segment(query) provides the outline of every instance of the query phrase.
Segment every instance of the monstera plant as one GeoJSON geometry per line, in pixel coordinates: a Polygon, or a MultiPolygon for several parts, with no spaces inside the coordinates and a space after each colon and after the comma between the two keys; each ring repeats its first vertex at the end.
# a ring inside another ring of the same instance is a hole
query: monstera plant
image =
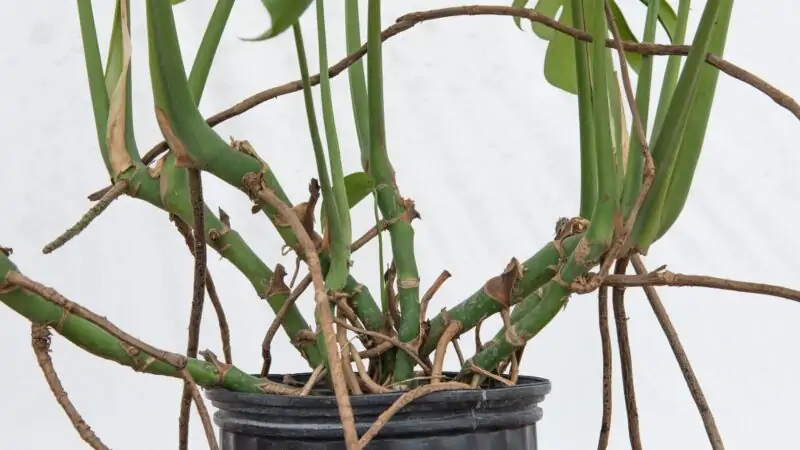
{"type": "MultiPolygon", "coordinates": [[[[539,403],[549,391],[549,381],[519,373],[525,347],[563,310],[570,296],[597,292],[604,357],[604,409],[598,448],[607,447],[610,421],[610,351],[607,290],[612,286],[626,396],[633,393],[623,294],[624,286],[643,286],[697,401],[713,449],[723,445],[701,390],[654,286],[690,285],[799,298],[800,293],[787,288],[646,269],[642,257],[674,225],[686,203],[703,144],[720,70],[748,82],[798,115],[798,104],[750,73],[722,59],[734,0],[707,0],[690,44],[685,45],[690,0],[679,0],[677,15],[666,1],[646,0],[646,21],[639,41],[614,0],[541,0],[530,10],[525,0],[506,6],[464,6],[409,13],[381,31],[381,1],[262,0],[272,20],[268,30],[240,45],[274,45],[270,38],[291,32],[296,46],[299,80],[264,91],[205,120],[197,109],[234,0],[218,0],[187,76],[172,8],[192,8],[192,2],[146,0],[149,71],[156,117],[164,140],[142,156],[132,115],[130,14],[128,0],[118,0],[106,64],[102,63],[91,0],[76,1],[99,148],[111,184],[89,197],[96,202],[80,221],[43,250],[48,254],[79,234],[118,197],[127,194],[167,213],[194,256],[193,297],[186,352],[168,352],[140,341],[102,317],[27,276],[11,260],[11,248],[0,251],[0,301],[32,322],[33,344],[52,390],[84,439],[95,448],[106,448],[66,398],[47,354],[51,329],[89,352],[141,372],[183,379],[180,448],[188,448],[188,414],[193,401],[201,415],[210,447],[219,448],[198,385],[215,404],[223,449],[443,448],[535,449],[539,403]],[[414,220],[421,218],[414,201],[403,196],[395,178],[385,129],[382,42],[425,21],[465,16],[503,15],[530,22],[536,36],[548,42],[543,71],[551,84],[577,96],[580,174],[580,209],[573,218],[553,218],[555,237],[526,260],[513,259],[460,302],[436,314],[428,314],[428,304],[449,274],[421,281],[415,255],[414,220]],[[307,199],[289,199],[272,167],[247,140],[223,140],[212,127],[265,101],[290,92],[302,92],[316,165],[307,199]],[[276,317],[264,333],[261,368],[237,367],[232,363],[228,324],[206,263],[208,247],[236,267],[276,317]],[[255,252],[232,227],[228,213],[214,210],[203,194],[203,176],[213,176],[238,189],[253,202],[252,214],[264,214],[299,262],[289,283],[288,269],[255,252]],[[271,344],[280,328],[309,365],[307,374],[273,374],[271,344]],[[346,41],[348,57],[329,66],[324,7],[345,9],[346,41]],[[221,331],[221,360],[211,350],[199,351],[199,324],[207,295],[217,313],[221,331]],[[378,239],[380,278],[357,281],[349,271],[357,251],[369,240],[378,239]],[[462,356],[457,339],[496,314],[504,325],[488,343],[477,342],[476,354],[462,356]],[[305,13],[316,14],[319,66],[328,69],[310,76],[299,18],[305,13]],[[353,114],[348,120],[334,115],[331,78],[347,71],[353,114]],[[375,201],[375,223],[354,224],[349,210],[361,201],[375,201]],[[659,96],[651,99],[654,57],[669,56],[659,96]],[[444,355],[450,345],[457,351],[462,366],[444,372],[444,355]],[[357,142],[341,142],[336,129],[355,125],[357,142]],[[362,170],[345,175],[342,162],[348,158],[360,159],[362,170]],[[654,43],[658,26],[667,32],[669,44],[654,43]],[[365,45],[358,17],[365,7],[367,16],[365,45]],[[319,121],[312,91],[318,85],[322,117],[319,121]],[[314,303],[297,301],[311,285],[314,303]],[[301,263],[309,272],[300,282],[294,280],[301,263]],[[357,239],[357,229],[372,227],[357,239]],[[625,275],[631,264],[637,275],[625,275]]],[[[632,448],[641,448],[635,402],[626,402],[632,448]]]]}

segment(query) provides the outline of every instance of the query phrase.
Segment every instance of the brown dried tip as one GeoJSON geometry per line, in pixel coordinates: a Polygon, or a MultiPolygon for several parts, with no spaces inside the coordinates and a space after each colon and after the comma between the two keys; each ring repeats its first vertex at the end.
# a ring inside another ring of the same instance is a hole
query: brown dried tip
{"type": "Polygon", "coordinates": [[[305,204],[304,214],[299,216],[303,225],[305,230],[312,236],[314,235],[314,228],[315,218],[314,216],[315,208],[320,196],[320,185],[316,179],[312,178],[309,184],[309,200],[305,204]]]}
{"type": "Polygon", "coordinates": [[[166,160],[166,156],[157,160],[155,165],[147,167],[148,174],[151,178],[155,179],[159,178],[163,170],[166,160]]]}
{"type": "Polygon", "coordinates": [[[511,303],[512,292],[516,282],[522,278],[523,274],[523,268],[516,258],[512,258],[504,270],[502,274],[494,277],[487,281],[484,286],[484,293],[501,305],[503,309],[509,308],[511,303]]]}
{"type": "Polygon", "coordinates": [[[160,108],[156,106],[155,111],[158,124],[163,136],[168,144],[170,149],[175,156],[175,167],[193,167],[194,163],[180,138],[175,134],[171,124],[165,112],[160,108]]]}
{"type": "Polygon", "coordinates": [[[403,215],[403,220],[409,223],[415,219],[422,219],[421,214],[417,211],[415,207],[415,203],[412,199],[408,198],[403,198],[403,204],[405,211],[403,215]]]}
{"type": "Polygon", "coordinates": [[[230,218],[228,214],[220,207],[218,209],[219,213],[219,217],[224,226],[230,228],[230,218]]]}
{"type": "Polygon", "coordinates": [[[272,276],[269,281],[266,291],[260,297],[266,299],[273,295],[277,294],[290,293],[291,289],[286,284],[284,280],[287,274],[285,269],[279,262],[276,266],[272,276]]]}
{"type": "Polygon", "coordinates": [[[2,252],[5,256],[10,257],[13,253],[13,249],[8,247],[4,247],[0,246],[0,252],[2,252]]]}
{"type": "Polygon", "coordinates": [[[316,341],[316,335],[313,331],[309,329],[305,329],[298,332],[295,336],[293,340],[293,345],[301,347],[307,345],[314,344],[316,341]]]}
{"type": "Polygon", "coordinates": [[[557,222],[555,228],[555,240],[561,240],[573,235],[584,232],[588,229],[589,221],[581,217],[575,217],[568,219],[565,217],[561,217],[557,222]]]}

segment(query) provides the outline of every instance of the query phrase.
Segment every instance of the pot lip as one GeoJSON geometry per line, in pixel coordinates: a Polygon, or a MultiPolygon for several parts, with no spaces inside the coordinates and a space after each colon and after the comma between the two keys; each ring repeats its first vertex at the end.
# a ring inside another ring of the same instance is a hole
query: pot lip
{"type": "MultiPolygon", "coordinates": [[[[487,402],[527,399],[537,399],[536,403],[551,391],[551,382],[547,379],[533,376],[520,375],[516,386],[492,386],[488,388],[448,390],[435,392],[414,400],[415,404],[451,402],[487,402]]],[[[234,403],[264,406],[276,406],[302,408],[336,404],[334,394],[306,396],[234,392],[221,387],[204,388],[205,396],[214,403],[234,403]]],[[[389,405],[407,391],[398,391],[390,393],[351,395],[350,400],[353,407],[389,405]]],[[[297,379],[302,379],[308,377],[310,372],[290,374],[297,379]]],[[[281,381],[284,375],[278,374],[266,377],[272,381],[281,381]]],[[[458,372],[442,372],[447,376],[455,376],[458,372]]]]}

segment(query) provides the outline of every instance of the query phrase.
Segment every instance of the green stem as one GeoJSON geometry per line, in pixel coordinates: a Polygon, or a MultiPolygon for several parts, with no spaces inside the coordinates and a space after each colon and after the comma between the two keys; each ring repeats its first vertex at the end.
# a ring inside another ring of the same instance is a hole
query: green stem
{"type": "MultiPolygon", "coordinates": [[[[98,326],[82,318],[66,312],[60,307],[38,295],[21,289],[13,289],[0,291],[0,301],[35,324],[51,326],[61,335],[77,346],[99,357],[136,369],[144,367],[144,371],[151,374],[181,378],[181,374],[173,367],[160,361],[151,361],[151,356],[144,353],[132,356],[118,339],[98,326]]],[[[237,392],[264,393],[258,386],[264,381],[247,374],[236,367],[232,367],[223,374],[219,373],[214,364],[190,358],[187,363],[186,369],[197,384],[208,388],[220,386],[237,392]]],[[[4,253],[0,251],[0,280],[4,279],[10,271],[19,272],[17,268],[4,253]]]]}
{"type": "MultiPolygon", "coordinates": [[[[347,69],[353,110],[361,157],[362,167],[368,172],[370,147],[369,142],[370,133],[369,128],[369,107],[366,83],[364,72],[363,61],[359,59],[347,69]]],[[[358,0],[345,0],[345,14],[346,46],[348,54],[354,54],[361,46],[361,41],[359,21],[359,5],[358,0]]]]}
{"type": "MultiPolygon", "coordinates": [[[[632,137],[629,150],[623,191],[622,204],[623,217],[628,218],[638,195],[641,191],[643,180],[643,172],[644,160],[641,143],[635,136],[635,123],[631,129],[632,137]]],[[[648,125],[653,65],[653,55],[643,55],[637,84],[636,99],[636,105],[643,128],[646,132],[648,125]]],[[[648,43],[654,42],[658,20],[658,2],[654,0],[648,5],[643,42],[648,43]]]]}
{"type": "MultiPolygon", "coordinates": [[[[574,40],[578,94],[581,171],[581,192],[580,217],[590,218],[597,202],[597,162],[595,148],[595,136],[592,112],[593,105],[590,66],[590,56],[587,43],[579,40],[574,40]]],[[[571,6],[573,26],[580,29],[585,29],[584,7],[582,0],[571,0],[571,6]]]]}
{"type": "MultiPolygon", "coordinates": [[[[233,186],[246,192],[242,179],[247,173],[262,173],[265,184],[286,204],[291,204],[277,179],[268,166],[249,154],[235,150],[222,140],[207,124],[200,114],[189,91],[185,74],[171,7],[168,3],[155,0],[148,0],[148,20],[151,75],[156,107],[165,117],[163,121],[168,125],[188,157],[195,166],[214,175],[233,186]]],[[[279,222],[276,210],[265,203],[262,209],[274,225],[286,243],[293,248],[298,248],[297,238],[288,226],[279,222]]],[[[327,256],[321,254],[321,261],[324,265],[330,262],[327,256]]]]}
{"type": "MultiPolygon", "coordinates": [[[[419,336],[419,278],[414,250],[414,231],[410,223],[412,218],[409,210],[408,214],[395,182],[394,171],[390,162],[386,148],[383,102],[381,22],[380,0],[370,0],[368,8],[368,91],[370,110],[370,151],[369,172],[375,181],[380,209],[384,219],[388,220],[404,215],[402,219],[396,221],[389,229],[394,259],[397,268],[398,300],[401,311],[401,322],[398,328],[398,338],[404,343],[413,343],[419,336]]],[[[395,382],[402,382],[413,377],[414,361],[406,352],[397,352],[393,376],[395,382]]]]}
{"type": "MultiPolygon", "coordinates": [[[[281,280],[274,279],[274,273],[256,254],[247,244],[238,232],[223,223],[209,208],[205,209],[205,233],[207,243],[223,257],[233,264],[248,280],[261,298],[265,298],[271,309],[276,313],[280,310],[289,294],[289,290],[281,280]]],[[[176,167],[174,155],[170,154],[166,158],[162,171],[157,178],[153,178],[144,170],[136,171],[131,178],[131,185],[135,187],[135,197],[177,216],[191,226],[193,217],[188,187],[187,170],[176,167]]],[[[296,306],[292,306],[287,312],[281,325],[286,334],[308,361],[310,367],[314,368],[323,361],[322,356],[314,344],[299,341],[298,336],[304,332],[311,329],[296,306]]]]}
{"type": "Polygon", "coordinates": [[[223,33],[226,25],[231,13],[235,0],[217,0],[216,5],[210,19],[199,48],[195,57],[191,71],[188,80],[188,87],[197,105],[199,105],[207,82],[211,67],[223,33]]]}
{"type": "MultiPolygon", "coordinates": [[[[179,217],[190,226],[194,224],[185,169],[174,168],[174,155],[169,156],[160,174],[151,176],[138,158],[135,143],[128,141],[128,149],[134,151],[134,168],[120,175],[120,179],[129,180],[128,195],[138,198],[179,217]],[[162,182],[171,188],[161,191],[160,186],[162,182]],[[183,185],[175,180],[183,179],[183,185]]],[[[227,228],[210,210],[206,209],[205,216],[207,242],[244,274],[259,294],[267,296],[267,301],[275,312],[280,309],[289,293],[283,292],[267,292],[273,273],[255,254],[236,232],[227,228]]],[[[105,133],[108,114],[108,93],[100,59],[91,7],[88,1],[78,1],[87,67],[99,144],[105,161],[107,157],[105,133]]],[[[293,307],[287,314],[282,325],[288,336],[295,342],[298,334],[309,327],[297,308],[293,307]]],[[[121,54],[121,34],[119,26],[115,24],[109,60],[107,74],[111,78],[120,75],[121,65],[113,62],[117,59],[110,55],[121,54]]],[[[319,352],[307,346],[299,346],[300,350],[309,361],[310,367],[316,367],[321,360],[319,352]]],[[[115,23],[119,24],[119,16],[117,12],[115,23]]],[[[126,128],[132,131],[132,125],[128,124],[126,128]]],[[[111,174],[111,167],[107,163],[107,168],[111,174]]]]}
{"type": "MultiPolygon", "coordinates": [[[[715,68],[704,64],[699,73],[697,93],[693,98],[693,104],[688,116],[688,121],[675,164],[675,168],[670,179],[659,230],[656,239],[660,239],[670,228],[678,218],[686,202],[703,145],[715,95],[719,71],[715,68]]],[[[710,40],[708,52],[723,57],[733,4],[733,0],[722,0],[710,40]]]]}
{"type": "Polygon", "coordinates": [[[721,4],[721,0],[709,0],[706,4],[683,70],[679,79],[673,96],[669,100],[670,105],[666,113],[662,130],[655,138],[651,149],[656,169],[656,176],[643,204],[641,213],[634,229],[631,240],[642,253],[646,254],[650,246],[657,238],[662,227],[661,222],[670,180],[675,168],[682,140],[687,129],[694,99],[699,90],[699,76],[705,63],[715,23],[721,4]]]}
{"type": "MultiPolygon", "coordinates": [[[[483,319],[498,313],[502,310],[503,304],[491,296],[487,290],[491,280],[469,297],[445,312],[440,313],[430,320],[430,328],[425,342],[420,350],[420,356],[425,357],[435,350],[438,341],[447,325],[447,319],[461,322],[463,333],[473,328],[483,319]]],[[[559,259],[559,253],[554,243],[550,242],[529,259],[522,263],[523,276],[515,284],[511,292],[510,305],[515,305],[514,314],[523,307],[524,299],[528,298],[532,293],[547,283],[555,274],[555,267],[559,259]]],[[[565,239],[562,244],[565,252],[569,255],[574,250],[583,235],[576,235],[565,239]]]]}
{"type": "MultiPolygon", "coordinates": [[[[657,137],[660,133],[663,122],[678,80],[682,56],[676,55],[669,56],[659,98],[659,102],[654,120],[653,137],[657,137]]],[[[680,0],[678,6],[677,21],[674,34],[671,43],[677,45],[684,44],[688,21],[688,17],[692,0],[680,0]]]]}
{"type": "MultiPolygon", "coordinates": [[[[328,228],[327,233],[330,240],[332,258],[326,276],[326,288],[335,291],[341,291],[349,274],[348,258],[343,258],[345,252],[349,252],[349,239],[345,246],[342,241],[343,231],[339,211],[339,204],[334,198],[333,191],[318,127],[309,78],[308,69],[301,28],[298,21],[292,25],[293,32],[301,75],[306,113],[322,192],[324,221],[328,228]]],[[[321,311],[315,307],[315,319],[317,326],[317,346],[323,354],[327,354],[324,335],[321,331],[321,311]]],[[[330,303],[330,311],[334,311],[334,304],[330,303]]],[[[326,365],[329,360],[326,355],[325,359],[326,365]]],[[[316,3],[321,4],[321,0],[316,3]]]]}
{"type": "MultiPolygon", "coordinates": [[[[323,119],[331,169],[331,180],[332,196],[327,200],[336,204],[338,228],[331,227],[330,233],[333,264],[337,269],[334,273],[333,277],[342,277],[338,273],[343,273],[345,278],[349,273],[350,251],[350,243],[352,239],[352,233],[350,211],[345,184],[342,160],[335,120],[329,73],[325,70],[320,71],[320,87],[323,119]]],[[[324,0],[318,0],[316,4],[318,35],[319,67],[323,68],[328,67],[326,30],[324,15],[324,0]]],[[[340,279],[332,278],[335,284],[329,287],[340,290],[344,283],[340,279]]],[[[303,79],[307,85],[310,98],[310,83],[306,67],[303,79]]]]}
{"type": "MultiPolygon", "coordinates": [[[[594,1],[592,5],[590,30],[593,40],[591,47],[593,59],[593,109],[595,129],[595,147],[598,165],[598,201],[592,216],[589,228],[580,240],[566,262],[559,269],[554,278],[545,285],[541,301],[515,324],[505,330],[502,338],[476,354],[470,361],[486,370],[494,369],[513,352],[535,336],[561,311],[572,291],[570,286],[580,276],[588,272],[609,248],[613,239],[615,218],[619,213],[618,179],[616,172],[616,161],[611,142],[607,71],[608,60],[605,45],[607,26],[603,1],[594,1]]],[[[470,365],[468,361],[462,369],[463,376],[471,373],[470,365]]]]}
{"type": "Polygon", "coordinates": [[[107,149],[106,136],[106,128],[109,110],[109,98],[106,88],[106,84],[97,36],[91,0],[78,0],[77,2],[86,69],[88,78],[90,95],[98,142],[103,160],[108,172],[112,172],[111,166],[107,149]]]}

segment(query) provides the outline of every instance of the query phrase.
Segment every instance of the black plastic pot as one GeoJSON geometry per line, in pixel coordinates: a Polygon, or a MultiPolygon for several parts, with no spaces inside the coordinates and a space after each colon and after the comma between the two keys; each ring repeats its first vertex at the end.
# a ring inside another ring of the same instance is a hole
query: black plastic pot
{"type": "MultiPolygon", "coordinates": [[[[492,386],[484,390],[439,391],[420,398],[407,405],[388,422],[366,448],[370,450],[408,450],[415,449],[438,450],[450,449],[471,450],[537,450],[537,423],[542,417],[542,410],[538,405],[551,390],[550,382],[546,379],[520,376],[516,387],[492,386]]],[[[345,450],[336,401],[332,395],[288,396],[237,393],[221,389],[206,390],[206,396],[218,410],[214,415],[214,421],[220,428],[220,443],[223,450],[345,450]]],[[[399,397],[401,393],[350,396],[358,434],[363,434],[381,413],[399,397]]],[[[307,379],[308,373],[292,376],[299,381],[307,379]]],[[[276,382],[284,377],[270,376],[276,382]]]]}

